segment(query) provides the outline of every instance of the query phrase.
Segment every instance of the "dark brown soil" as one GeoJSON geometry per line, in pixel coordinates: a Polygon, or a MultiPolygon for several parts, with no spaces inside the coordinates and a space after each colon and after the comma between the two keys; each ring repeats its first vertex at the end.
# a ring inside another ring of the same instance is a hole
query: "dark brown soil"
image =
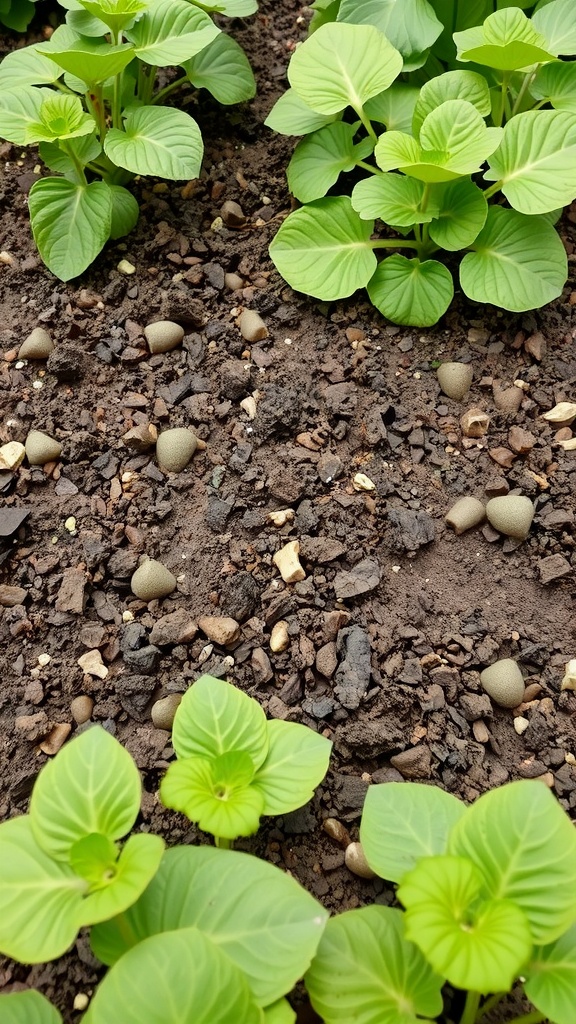
{"type": "MultiPolygon", "coordinates": [[[[13,535],[0,539],[0,584],[24,588],[23,603],[0,609],[4,685],[0,694],[1,818],[24,812],[36,774],[47,759],[37,746],[54,724],[71,723],[71,698],[86,693],[94,698],[93,717],[128,746],[144,776],[143,820],[171,844],[198,840],[186,819],[163,810],[154,794],[171,753],[169,733],[153,728],[149,710],[157,697],[185,690],[202,671],[227,676],[259,700],[270,715],[304,722],[334,740],[332,770],[309,808],[265,825],[253,840],[239,844],[288,869],[334,912],[393,896],[384,883],[358,880],[344,866],[344,852],[322,829],[323,818],[338,817],[355,839],[367,784],[406,777],[435,783],[467,800],[510,779],[544,776],[567,812],[576,810],[576,771],[566,754],[576,754],[576,695],[559,691],[565,663],[576,655],[574,595],[576,452],[564,451],[542,413],[576,395],[574,279],[561,300],[539,312],[517,316],[474,305],[461,298],[437,327],[423,331],[389,326],[361,296],[327,307],[295,294],[280,280],[267,254],[268,243],[291,204],[284,177],[292,142],[274,137],[261,123],[282,89],[289,52],[305,30],[306,8],[264,0],[259,16],[230,27],[253,61],[260,92],[244,109],[220,109],[205,96],[187,106],[201,124],[206,144],[203,176],[193,187],[141,180],[134,188],[143,208],[139,227],[123,242],[111,245],[88,273],[64,285],[43,268],[30,239],[25,195],[37,175],[36,154],[5,145],[0,151],[0,197],[3,202],[0,277],[0,444],[41,429],[63,442],[59,464],[0,475],[0,528],[7,510],[25,509],[29,516],[13,535]],[[483,498],[510,490],[531,496],[537,511],[528,540],[519,545],[484,527],[458,537],[443,523],[446,512],[462,494],[483,498]],[[243,635],[234,649],[209,648],[201,633],[190,643],[164,643],[150,662],[138,654],[157,620],[179,608],[192,618],[222,612],[240,621],[243,635]],[[159,428],[190,425],[207,444],[184,473],[165,474],[150,454],[136,454],[121,440],[129,428],[149,422],[159,428]],[[521,711],[530,724],[521,736],[514,728],[515,712],[492,708],[479,689],[479,670],[501,656],[517,659],[535,697],[521,711]],[[147,606],[133,597],[128,584],[142,552],[162,560],[178,578],[178,593],[147,606]],[[434,367],[446,358],[472,362],[473,388],[461,405],[441,395],[434,367]],[[186,329],[183,348],[150,358],[141,332],[148,323],[161,318],[179,321],[186,329]],[[58,347],[47,364],[17,361],[18,345],[35,326],[47,327],[58,347]],[[306,579],[285,586],[271,558],[280,546],[299,539],[306,579]],[[250,347],[235,323],[242,306],[259,311],[270,337],[250,347]],[[463,436],[459,417],[473,406],[490,415],[489,433],[477,441],[463,436]],[[96,647],[110,670],[105,682],[83,675],[77,658],[96,647]],[[492,392],[524,381],[521,407],[510,414],[497,409],[492,392]],[[246,227],[231,231],[216,222],[227,199],[242,205],[246,227]],[[269,651],[270,627],[281,618],[288,622],[291,645],[281,654],[269,651]],[[266,518],[268,511],[293,508],[295,521],[277,530],[266,518]],[[528,453],[514,454],[515,427],[530,432],[528,453]],[[234,271],[245,281],[242,291],[227,291],[223,274],[234,271]],[[355,491],[351,480],[359,472],[374,481],[374,491],[355,491]],[[257,415],[252,421],[239,403],[253,394],[257,415]],[[123,258],[137,269],[129,278],[116,269],[123,258]],[[128,633],[123,612],[135,616],[128,633]]],[[[77,991],[91,992],[100,972],[83,937],[73,956],[31,969],[4,961],[0,968],[0,991],[34,984],[59,1006],[68,1024],[79,1019],[71,1008],[77,991]]],[[[574,250],[573,215],[566,214],[561,228],[570,257],[574,250]]]]}

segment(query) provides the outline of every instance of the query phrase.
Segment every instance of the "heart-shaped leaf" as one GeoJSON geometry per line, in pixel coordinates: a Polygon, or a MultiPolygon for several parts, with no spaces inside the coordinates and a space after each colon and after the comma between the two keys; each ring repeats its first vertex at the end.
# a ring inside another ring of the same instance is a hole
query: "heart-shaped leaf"
{"type": "Polygon", "coordinates": [[[79,926],[85,926],[106,920],[116,914],[123,912],[137,900],[155,875],[161,862],[164,850],[164,842],[159,836],[139,833],[130,836],[124,846],[116,863],[106,871],[102,872],[99,884],[91,884],[91,890],[81,904],[78,921],[79,926]]]}
{"type": "Polygon", "coordinates": [[[444,853],[447,847],[450,830],[466,811],[465,804],[450,794],[438,788],[410,782],[401,784],[392,783],[370,786],[367,792],[362,815],[360,839],[366,857],[371,867],[380,877],[399,883],[405,874],[414,867],[420,858],[444,853]]]}
{"type": "Polygon", "coordinates": [[[327,1024],[348,1024],[353,1020],[358,1024],[424,1024],[421,1015],[436,1017],[442,1010],[441,988],[444,980],[433,972],[418,949],[406,938],[403,916],[400,911],[386,907],[369,906],[361,909],[343,913],[329,920],[321,940],[319,949],[305,980],[313,1007],[327,1024]]]}
{"type": "Polygon", "coordinates": [[[222,32],[199,53],[183,64],[191,83],[197,88],[206,88],[221,104],[228,105],[243,102],[255,96],[256,84],[250,64],[244,52],[235,40],[222,32]]]}
{"type": "Polygon", "coordinates": [[[446,250],[455,251],[469,247],[475,240],[484,226],[488,213],[488,204],[481,189],[466,177],[456,181],[433,187],[433,193],[439,209],[437,216],[430,225],[429,234],[433,241],[446,250]]]}
{"type": "Polygon", "coordinates": [[[244,1024],[263,1024],[263,1015],[253,998],[244,974],[228,956],[196,928],[183,928],[147,938],[130,950],[110,970],[96,991],[84,1020],[85,1024],[106,1024],[121,1019],[123,1024],[211,1024],[228,1024],[232,1021],[240,1021],[244,1024]]]}
{"type": "Polygon", "coordinates": [[[4,57],[0,65],[0,89],[2,93],[12,89],[20,90],[24,87],[28,86],[54,83],[62,75],[61,69],[55,66],[54,62],[48,59],[37,44],[8,52],[4,57]]]}
{"type": "Polygon", "coordinates": [[[45,100],[53,98],[54,94],[51,90],[24,86],[20,88],[4,92],[0,90],[0,137],[17,145],[27,145],[27,133],[30,126],[38,121],[42,104],[45,100]]]}
{"type": "Polygon", "coordinates": [[[203,847],[180,846],[166,851],[158,872],[138,901],[120,917],[96,926],[91,933],[92,946],[99,959],[109,965],[124,955],[127,949],[156,933],[194,925],[223,950],[243,971],[258,1003],[265,1007],[289,991],[308,968],[314,956],[329,913],[289,875],[269,863],[244,853],[203,847]],[[266,900],[254,899],[254,893],[266,892],[266,900]]]}
{"type": "Polygon", "coordinates": [[[427,203],[426,209],[422,212],[421,207],[425,194],[425,186],[421,181],[390,172],[382,175],[376,175],[358,182],[352,192],[351,198],[353,207],[362,218],[368,220],[380,219],[397,227],[408,227],[414,224],[428,223],[440,213],[438,203],[433,199],[427,203]]]}
{"type": "MultiPolygon", "coordinates": [[[[576,115],[576,62],[558,61],[543,65],[539,70],[530,87],[531,93],[536,100],[544,100],[550,103],[556,109],[569,111],[576,115]]],[[[0,76],[3,67],[4,63],[0,67],[0,76]]]]}
{"type": "Polygon", "coordinates": [[[28,990],[0,996],[0,1018],[4,1024],[62,1024],[62,1018],[57,1010],[40,992],[33,990],[28,990]]]}
{"type": "Polygon", "coordinates": [[[571,0],[555,0],[542,7],[534,13],[531,20],[534,27],[544,38],[550,52],[556,55],[574,55],[576,51],[576,10],[571,0]]]}
{"type": "Polygon", "coordinates": [[[79,840],[93,834],[100,834],[113,841],[120,839],[131,829],[140,808],[141,792],[140,775],[131,756],[116,739],[99,726],[94,726],[64,746],[53,760],[46,764],[40,773],[34,787],[30,803],[30,818],[35,838],[44,851],[57,860],[67,861],[72,847],[79,840]]]}
{"type": "Polygon", "coordinates": [[[293,212],[284,222],[270,245],[270,256],[280,273],[292,288],[328,301],[346,297],[367,284],[377,266],[371,243],[372,222],[363,221],[355,212],[348,197],[328,197],[293,212]]]}
{"type": "MultiPolygon", "coordinates": [[[[92,18],[104,23],[115,34],[119,33],[133,22],[137,15],[150,6],[153,0],[80,0],[80,5],[92,18]]],[[[77,3],[68,1],[67,5],[77,9],[77,3]]],[[[90,31],[85,34],[92,34],[90,31]]]]}
{"type": "Polygon", "coordinates": [[[12,29],[17,32],[24,33],[35,13],[35,5],[29,0],[9,0],[5,10],[1,12],[2,14],[1,20],[7,27],[12,29]]]}
{"type": "Polygon", "coordinates": [[[110,237],[113,239],[123,237],[132,231],[136,224],[139,218],[139,209],[137,201],[134,197],[128,190],[121,186],[111,185],[110,187],[112,195],[112,208],[110,237]]]}
{"type": "Polygon", "coordinates": [[[389,131],[394,130],[410,133],[412,129],[412,122],[414,111],[420,90],[416,87],[406,83],[395,82],[390,88],[367,101],[364,107],[365,112],[371,121],[383,124],[389,131]]]}
{"type": "Polygon", "coordinates": [[[458,856],[466,856],[476,865],[482,876],[484,889],[492,899],[513,900],[527,917],[534,942],[539,945],[553,942],[576,921],[576,830],[548,788],[539,781],[522,780],[508,784],[483,795],[467,811],[451,832],[448,851],[458,856]]]}
{"type": "Polygon", "coordinates": [[[193,57],[206,47],[220,32],[210,17],[203,11],[185,0],[155,0],[155,2],[125,35],[135,46],[135,56],[146,63],[156,66],[168,66],[182,63],[193,57]]]}
{"type": "Polygon", "coordinates": [[[288,77],[290,84],[303,101],[314,110],[325,115],[336,114],[350,106],[357,112],[361,111],[365,102],[389,87],[402,69],[402,57],[381,32],[369,25],[334,24],[322,26],[294,52],[288,68],[288,77]]]}
{"type": "Polygon", "coordinates": [[[323,128],[304,138],[297,146],[288,166],[287,177],[290,190],[301,202],[308,202],[321,198],[337,181],[341,172],[351,171],[355,167],[357,159],[362,159],[364,155],[353,142],[358,126],[339,121],[323,128]]]}
{"type": "Polygon", "coordinates": [[[265,121],[265,125],[278,133],[286,135],[305,135],[315,131],[334,121],[338,115],[324,115],[312,110],[298,95],[293,88],[289,88],[277,101],[265,121]]]}
{"type": "Polygon", "coordinates": [[[482,875],[474,863],[464,857],[444,856],[423,858],[403,879],[398,890],[398,898],[406,908],[406,936],[418,946],[434,969],[456,987],[483,993],[508,991],[530,955],[532,943],[528,922],[522,910],[511,900],[501,899],[486,900],[482,875]]]}
{"type": "Polygon", "coordinates": [[[463,100],[472,104],[484,118],[491,113],[491,102],[489,86],[485,78],[478,73],[458,70],[445,73],[425,82],[420,90],[413,117],[412,128],[415,137],[419,138],[421,128],[426,117],[435,109],[448,100],[463,100]]]}
{"type": "Polygon", "coordinates": [[[80,78],[83,82],[93,85],[100,84],[123,71],[134,57],[134,48],[131,43],[114,46],[99,40],[82,39],[75,42],[61,50],[51,47],[46,47],[41,51],[45,56],[67,72],[80,78]]]}
{"type": "Polygon", "coordinates": [[[453,297],[454,291],[452,277],[448,269],[434,259],[421,262],[418,258],[409,259],[401,255],[393,255],[382,261],[367,286],[368,293],[372,302],[384,316],[395,323],[422,327],[434,325],[446,311],[453,297]]]}
{"type": "Polygon", "coordinates": [[[572,1024],[576,1017],[576,923],[552,944],[544,947],[536,947],[533,957],[526,972],[527,980],[524,987],[527,995],[536,1008],[555,1024],[572,1024]]]}
{"type": "MultiPolygon", "coordinates": [[[[40,144],[39,149],[40,157],[49,169],[62,174],[74,183],[82,185],[84,182],[72,157],[59,146],[58,142],[45,142],[40,144]]],[[[79,137],[74,144],[74,155],[83,167],[90,161],[95,159],[102,153],[102,147],[96,134],[79,137]]]]}
{"type": "Polygon", "coordinates": [[[107,133],[104,145],[105,152],[112,162],[134,174],[158,176],[174,180],[191,179],[197,178],[200,172],[203,153],[203,144],[200,130],[196,122],[186,113],[177,109],[152,106],[144,106],[128,109],[123,130],[112,129],[107,133]]]}
{"type": "Polygon", "coordinates": [[[417,69],[425,63],[429,49],[442,32],[442,25],[427,0],[358,0],[342,0],[338,13],[338,21],[356,24],[370,24],[379,29],[400,53],[404,63],[403,70],[407,72],[417,69]]]}
{"type": "Polygon", "coordinates": [[[243,751],[250,756],[254,771],[262,765],[268,752],[267,722],[264,712],[258,703],[231,684],[204,674],[185,693],[174,717],[172,740],[178,758],[188,758],[197,757],[210,759],[234,751],[243,751]]]}
{"type": "Polygon", "coordinates": [[[165,806],[182,812],[202,829],[220,839],[233,840],[240,836],[249,836],[257,831],[264,808],[264,797],[251,783],[254,776],[254,766],[249,755],[241,751],[221,755],[213,759],[194,757],[179,760],[169,766],[160,786],[160,796],[165,806]]]}
{"type": "Polygon", "coordinates": [[[557,233],[545,217],[529,217],[511,210],[496,206],[489,209],[485,226],[472,245],[473,251],[465,256],[460,267],[460,283],[466,295],[474,301],[490,303],[517,312],[541,307],[561,295],[568,271],[566,252],[557,233]]]}
{"type": "Polygon", "coordinates": [[[109,187],[103,182],[93,182],[88,185],[76,184],[65,179],[48,177],[41,179],[32,186],[29,195],[29,206],[32,230],[40,255],[50,270],[64,282],[80,275],[95,259],[110,236],[112,199],[109,187]]]}
{"type": "Polygon", "coordinates": [[[551,60],[556,54],[549,51],[545,37],[537,31],[533,24],[519,8],[515,7],[497,11],[486,18],[483,25],[460,32],[454,33],[454,40],[457,46],[459,61],[471,61],[504,71],[512,71],[527,68],[533,65],[551,60]]]}
{"type": "Polygon", "coordinates": [[[514,117],[505,127],[501,143],[489,162],[489,170],[484,174],[487,180],[500,182],[502,191],[514,209],[521,213],[532,215],[546,213],[571,202],[576,195],[576,115],[565,111],[553,110],[549,111],[528,111],[514,117]]]}
{"type": "Polygon", "coordinates": [[[28,124],[26,130],[26,138],[28,143],[44,141],[50,142],[94,135],[97,126],[94,118],[85,112],[79,97],[55,92],[41,102],[37,121],[28,124]]]}
{"type": "Polygon", "coordinates": [[[252,784],[264,797],[263,815],[281,815],[301,807],[312,798],[316,787],[326,775],[333,743],[326,738],[303,725],[276,720],[271,720],[267,723],[268,729],[269,750],[265,761],[256,774],[252,784]]]}

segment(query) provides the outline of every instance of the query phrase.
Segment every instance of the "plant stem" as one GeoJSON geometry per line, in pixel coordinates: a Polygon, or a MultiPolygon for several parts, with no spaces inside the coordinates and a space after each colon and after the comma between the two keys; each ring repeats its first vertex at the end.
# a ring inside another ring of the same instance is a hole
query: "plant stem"
{"type": "Polygon", "coordinates": [[[424,213],[426,211],[430,196],[431,190],[431,184],[428,182],[425,184],[422,199],[420,203],[420,212],[424,213]]]}
{"type": "Polygon", "coordinates": [[[546,1015],[537,1010],[533,1010],[526,1014],[515,1018],[511,1022],[511,1024],[539,1024],[546,1020],[546,1015]]]}
{"type": "Polygon", "coordinates": [[[531,71],[530,73],[525,74],[524,79],[511,111],[511,117],[515,116],[520,108],[523,99],[527,90],[533,79],[534,75],[531,71]]]}
{"type": "MultiPolygon", "coordinates": [[[[143,104],[147,105],[158,100],[153,101],[152,96],[157,70],[155,66],[149,65],[142,63],[139,70],[137,88],[137,95],[143,104]]],[[[188,76],[184,76],[180,81],[186,81],[188,76]]]]}
{"type": "Polygon", "coordinates": [[[492,197],[495,193],[501,189],[503,182],[504,181],[500,180],[482,192],[487,200],[492,197]]]}
{"type": "Polygon", "coordinates": [[[480,993],[468,991],[466,995],[466,1000],[464,1010],[459,1024],[474,1024],[476,1019],[481,997],[480,993]]]}
{"type": "Polygon", "coordinates": [[[232,849],[233,840],[227,839],[221,837],[215,836],[215,847],[222,849],[232,849]]]}
{"type": "Polygon", "coordinates": [[[73,147],[63,140],[60,140],[60,147],[73,162],[80,184],[87,185],[87,180],[84,171],[84,167],[74,151],[73,147]]]}
{"type": "Polygon", "coordinates": [[[86,93],[86,102],[89,109],[97,122],[100,141],[103,144],[107,129],[105,113],[105,108],[103,96],[103,86],[94,87],[93,93],[86,93]]]}
{"type": "Polygon", "coordinates": [[[165,87],[156,94],[150,102],[155,105],[162,102],[166,97],[189,81],[188,76],[184,75],[165,87]]]}
{"type": "Polygon", "coordinates": [[[493,1009],[503,998],[506,993],[495,993],[485,1000],[477,1015],[477,1020],[478,1020],[493,1009]]]}
{"type": "MultiPolygon", "coordinates": [[[[122,71],[114,77],[113,95],[112,116],[112,124],[114,128],[122,130],[121,106],[123,75],[122,71]]],[[[112,43],[115,47],[121,45],[123,41],[122,32],[118,31],[117,33],[112,32],[112,43]]]]}
{"type": "Polygon", "coordinates": [[[356,166],[361,168],[375,175],[382,176],[384,175],[384,172],[362,160],[356,161],[356,166]]]}
{"type": "Polygon", "coordinates": [[[355,107],[353,108],[359,117],[370,138],[372,139],[375,144],[379,140],[373,128],[369,119],[365,113],[363,108],[361,105],[357,108],[355,107]]]}

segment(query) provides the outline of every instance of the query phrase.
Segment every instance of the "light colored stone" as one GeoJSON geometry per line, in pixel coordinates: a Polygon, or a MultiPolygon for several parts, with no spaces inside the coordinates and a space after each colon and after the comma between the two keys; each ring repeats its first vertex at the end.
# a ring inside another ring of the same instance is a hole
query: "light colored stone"
{"type": "Polygon", "coordinates": [[[174,575],[163,564],[155,559],[145,558],[137,568],[131,579],[131,589],[135,596],[147,602],[167,596],[176,589],[177,581],[174,575]]]}
{"type": "Polygon", "coordinates": [[[486,515],[491,525],[502,534],[524,541],[528,535],[534,515],[534,507],[532,501],[527,496],[515,495],[504,495],[490,499],[486,506],[486,515]]]}
{"type": "Polygon", "coordinates": [[[243,278],[236,273],[230,272],[232,273],[226,273],[224,279],[226,288],[231,291],[236,291],[243,287],[243,278]]]}
{"type": "Polygon", "coordinates": [[[479,408],[474,407],[468,410],[461,416],[460,421],[461,428],[464,436],[477,439],[482,437],[487,433],[490,421],[488,414],[479,408]]]}
{"type": "Polygon", "coordinates": [[[53,725],[48,734],[39,744],[39,749],[44,753],[50,756],[56,755],[61,748],[71,732],[71,727],[70,723],[58,723],[53,725]]]}
{"type": "Polygon", "coordinates": [[[350,845],[351,841],[349,833],[345,826],[338,820],[334,818],[326,818],[323,823],[323,829],[330,838],[342,846],[347,847],[350,845]]]}
{"type": "Polygon", "coordinates": [[[198,621],[199,627],[209,640],[221,646],[226,647],[238,640],[240,633],[240,625],[235,619],[225,616],[201,616],[198,621]]]}
{"type": "Polygon", "coordinates": [[[529,725],[529,721],[522,716],[518,716],[514,718],[514,728],[517,734],[521,735],[525,732],[529,725]]]}
{"type": "Polygon", "coordinates": [[[232,200],[226,200],[221,207],[220,214],[224,224],[228,227],[237,228],[243,226],[246,222],[246,217],[240,205],[236,202],[232,200]]]}
{"type": "Polygon", "coordinates": [[[571,690],[576,691],[576,659],[572,659],[565,664],[565,673],[561,683],[561,690],[571,690]]]}
{"type": "Polygon", "coordinates": [[[300,563],[299,558],[300,545],[298,541],[294,540],[289,542],[273,555],[273,561],[279,570],[283,580],[287,583],[293,583],[306,579],[306,574],[300,563]]]}
{"type": "Polygon", "coordinates": [[[94,705],[93,699],[87,695],[80,695],[73,699],[70,706],[70,712],[76,724],[81,725],[90,720],[94,705]]]}
{"type": "Polygon", "coordinates": [[[523,702],[525,689],[524,679],[518,664],[512,659],[500,659],[480,673],[480,683],[484,689],[495,703],[504,708],[515,708],[523,702]]]}
{"type": "Polygon", "coordinates": [[[353,873],[359,877],[366,879],[372,879],[376,877],[376,873],[370,868],[361,845],[359,842],[352,842],[346,847],[345,854],[345,863],[347,868],[353,873]]]}
{"type": "Polygon", "coordinates": [[[249,342],[254,342],[262,340],[269,336],[268,330],[264,322],[258,313],[254,310],[244,309],[239,317],[238,324],[242,337],[249,342]]]}
{"type": "Polygon", "coordinates": [[[26,454],[26,450],[24,445],[17,441],[10,441],[0,447],[0,471],[15,471],[22,463],[26,454]]]}
{"type": "Polygon", "coordinates": [[[98,649],[88,651],[79,658],[77,663],[82,669],[85,674],[97,677],[103,680],[107,678],[109,672],[108,668],[104,665],[100,652],[98,649]]]}
{"type": "Polygon", "coordinates": [[[181,694],[174,693],[160,699],[153,704],[151,711],[151,716],[153,724],[156,728],[171,731],[176,711],[181,702],[182,696],[181,694]]]}
{"type": "Polygon", "coordinates": [[[19,348],[18,355],[18,359],[47,359],[54,349],[54,345],[49,334],[44,328],[36,327],[27,337],[19,348]]]}
{"type": "Polygon", "coordinates": [[[0,584],[0,607],[13,607],[24,604],[27,592],[24,588],[17,586],[13,586],[6,584],[0,584]]]}
{"type": "Polygon", "coordinates": [[[288,523],[292,523],[295,517],[295,513],[293,509],[285,509],[269,512],[267,518],[275,527],[280,528],[288,523]]]}
{"type": "Polygon", "coordinates": [[[192,458],[197,447],[197,439],[194,433],[188,428],[173,428],[161,432],[158,437],[156,448],[156,453],[158,461],[167,471],[176,473],[181,472],[189,463],[192,458]]]}
{"type": "Polygon", "coordinates": [[[352,484],[355,491],[362,492],[371,492],[375,490],[376,486],[372,480],[369,477],[362,473],[358,473],[353,477],[352,484]]]}
{"type": "Polygon", "coordinates": [[[124,434],[122,439],[125,445],[132,450],[139,453],[147,451],[155,445],[158,437],[158,432],[155,424],[145,423],[133,427],[124,434]]]}
{"type": "Polygon", "coordinates": [[[36,430],[31,430],[27,436],[25,446],[26,456],[30,465],[43,465],[49,462],[56,461],[60,458],[62,447],[60,443],[43,432],[36,430]]]}
{"type": "Polygon", "coordinates": [[[270,648],[272,652],[279,653],[287,649],[290,644],[290,639],[288,631],[288,626],[287,621],[281,620],[274,624],[271,632],[270,643],[270,648]]]}
{"type": "Polygon", "coordinates": [[[176,348],[181,344],[184,336],[184,329],[178,324],[171,321],[162,320],[149,325],[144,328],[144,335],[151,353],[157,354],[166,352],[176,348]]]}
{"type": "Polygon", "coordinates": [[[458,535],[474,527],[484,520],[486,514],[485,507],[482,502],[471,496],[465,496],[460,499],[454,504],[445,517],[446,523],[453,528],[454,532],[458,535]]]}
{"type": "Polygon", "coordinates": [[[470,389],[473,377],[473,369],[471,365],[458,362],[445,362],[440,365],[437,370],[437,378],[443,393],[454,400],[461,401],[470,389]]]}

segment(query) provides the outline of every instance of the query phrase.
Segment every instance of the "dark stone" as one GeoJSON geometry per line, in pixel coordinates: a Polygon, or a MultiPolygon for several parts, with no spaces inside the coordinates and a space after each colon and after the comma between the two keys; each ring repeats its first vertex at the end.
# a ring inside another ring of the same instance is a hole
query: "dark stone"
{"type": "Polygon", "coordinates": [[[394,542],[397,550],[416,551],[421,547],[432,542],[435,538],[435,529],[433,520],[428,514],[422,511],[415,511],[407,509],[391,509],[388,514],[388,518],[394,529],[394,542]]]}
{"type": "Polygon", "coordinates": [[[366,631],[356,624],[341,630],[338,635],[337,652],[341,659],[335,675],[334,695],[343,706],[349,710],[353,710],[359,707],[362,698],[368,689],[370,681],[371,668],[370,659],[370,639],[366,631]]]}
{"type": "Polygon", "coordinates": [[[348,821],[360,817],[368,788],[368,783],[356,776],[334,773],[334,785],[331,791],[333,803],[338,815],[348,821]]]}
{"type": "Polygon", "coordinates": [[[15,533],[30,514],[32,508],[5,508],[0,510],[0,537],[10,537],[15,533]]]}
{"type": "Polygon", "coordinates": [[[144,674],[139,675],[120,675],[115,678],[115,685],[117,694],[124,709],[130,716],[140,722],[147,721],[147,708],[156,688],[157,683],[154,677],[144,674]]]}
{"type": "Polygon", "coordinates": [[[125,655],[144,647],[148,644],[148,635],[146,629],[139,622],[133,621],[124,625],[121,632],[120,643],[120,651],[125,655]]]}
{"type": "Polygon", "coordinates": [[[560,554],[554,554],[541,559],[537,564],[537,566],[540,577],[540,582],[545,585],[553,582],[573,572],[572,567],[565,557],[560,554]]]}
{"type": "Polygon", "coordinates": [[[373,721],[353,722],[348,722],[343,726],[338,728],[336,735],[336,749],[349,757],[353,754],[364,759],[375,758],[398,750],[406,739],[406,728],[395,714],[390,715],[373,721]]]}
{"type": "Polygon", "coordinates": [[[161,656],[161,652],[159,648],[154,645],[148,645],[131,651],[127,651],[124,655],[124,660],[127,666],[139,673],[143,675],[150,675],[154,673],[158,666],[161,656]]]}
{"type": "Polygon", "coordinates": [[[254,577],[249,572],[240,572],[226,577],[220,591],[220,606],[224,614],[233,618],[242,623],[252,616],[260,602],[260,589],[254,577]]]}
{"type": "Polygon", "coordinates": [[[214,533],[223,533],[227,522],[235,503],[224,500],[215,494],[209,494],[208,499],[206,515],[206,522],[208,526],[214,533]]]}
{"type": "Polygon", "coordinates": [[[308,834],[315,831],[318,824],[316,818],[311,809],[310,804],[306,805],[283,816],[283,831],[287,834],[308,834]]]}
{"type": "Polygon", "coordinates": [[[47,371],[54,375],[59,382],[73,382],[82,378],[87,371],[88,361],[93,362],[93,358],[83,350],[78,349],[72,346],[58,345],[49,355],[47,361],[47,371]]]}
{"type": "Polygon", "coordinates": [[[375,559],[367,558],[357,563],[351,570],[338,572],[334,580],[334,589],[338,600],[345,600],[356,597],[376,589],[380,583],[381,575],[379,564],[375,559]]]}
{"type": "Polygon", "coordinates": [[[302,710],[316,719],[322,719],[328,717],[334,710],[336,706],[335,700],[328,696],[321,696],[319,697],[308,697],[302,701],[302,710]]]}

